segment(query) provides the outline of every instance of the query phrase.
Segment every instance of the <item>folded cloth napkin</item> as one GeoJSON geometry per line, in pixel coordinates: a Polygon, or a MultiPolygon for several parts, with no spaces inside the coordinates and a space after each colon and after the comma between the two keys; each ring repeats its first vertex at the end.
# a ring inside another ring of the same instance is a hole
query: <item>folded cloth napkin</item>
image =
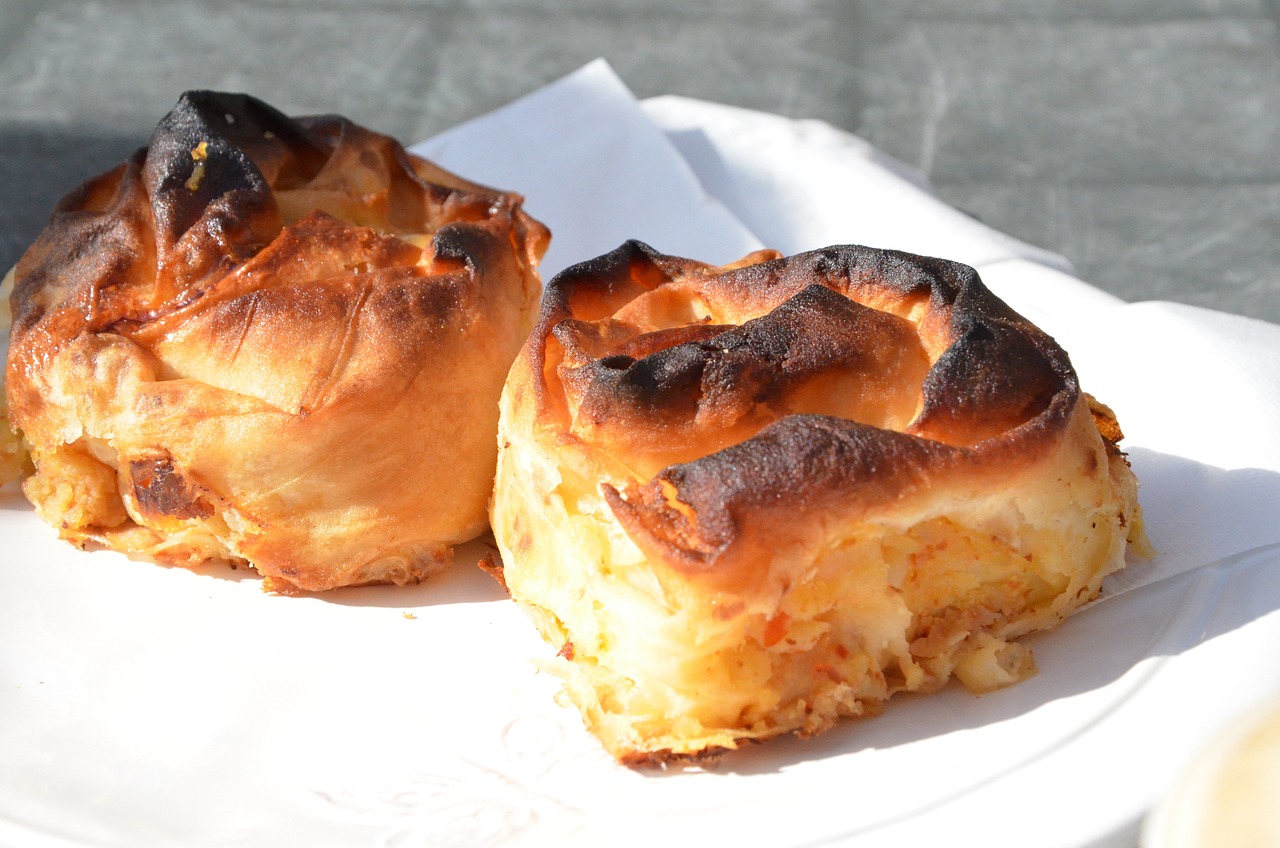
{"type": "Polygon", "coordinates": [[[950,258],[975,266],[994,292],[1059,340],[1071,356],[1086,390],[1115,409],[1126,434],[1125,445],[1142,485],[1140,497],[1157,557],[1133,564],[1105,584],[1107,597],[1280,540],[1280,348],[1280,326],[1184,305],[1158,302],[1128,304],[1077,279],[1065,259],[996,231],[937,199],[922,176],[856,137],[821,122],[801,121],[669,95],[638,103],[605,62],[601,60],[492,114],[464,124],[415,147],[420,153],[473,178],[525,193],[528,209],[551,227],[554,238],[543,269],[546,279],[570,263],[609,251],[629,237],[645,240],[661,251],[720,264],[763,245],[789,253],[840,243],[858,243],[950,258]]]}
{"type": "Polygon", "coordinates": [[[577,72],[485,116],[456,127],[415,146],[412,150],[473,180],[525,194],[527,211],[552,227],[553,240],[540,268],[545,280],[569,265],[604,253],[635,237],[667,252],[722,264],[761,247],[758,238],[720,203],[705,193],[695,172],[669,142],[661,129],[645,116],[624,84],[603,60],[597,60],[577,72]]]}

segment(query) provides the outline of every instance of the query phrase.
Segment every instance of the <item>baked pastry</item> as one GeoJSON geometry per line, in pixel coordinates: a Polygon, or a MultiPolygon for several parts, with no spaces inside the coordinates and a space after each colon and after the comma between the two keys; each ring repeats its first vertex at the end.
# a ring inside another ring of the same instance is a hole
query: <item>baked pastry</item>
{"type": "Polygon", "coordinates": [[[972,268],[948,261],[856,246],[838,246],[785,258],[760,252],[724,268],[666,255],[636,242],[561,272],[547,287],[538,324],[519,355],[502,395],[498,470],[491,514],[507,588],[559,654],[553,665],[588,726],[616,758],[633,763],[703,755],[785,733],[814,734],[842,717],[872,714],[895,692],[935,690],[953,675],[979,692],[1015,682],[1035,670],[1032,656],[1015,638],[1055,624],[1099,593],[1103,577],[1124,565],[1128,540],[1144,546],[1134,474],[1115,443],[1122,437],[1111,412],[1082,392],[1067,356],[1055,342],[990,294],[972,268]]]}
{"type": "Polygon", "coordinates": [[[21,432],[35,465],[23,488],[40,515],[68,539],[187,566],[215,560],[254,566],[273,590],[322,590],[351,584],[416,582],[448,562],[453,545],[484,532],[495,461],[496,404],[505,375],[534,318],[541,284],[536,270],[550,233],[523,211],[521,197],[473,184],[407,152],[394,140],[333,115],[292,119],[250,96],[193,90],[161,121],[147,145],[123,164],[85,183],[59,203],[48,226],[16,265],[6,387],[12,424],[21,432]]]}

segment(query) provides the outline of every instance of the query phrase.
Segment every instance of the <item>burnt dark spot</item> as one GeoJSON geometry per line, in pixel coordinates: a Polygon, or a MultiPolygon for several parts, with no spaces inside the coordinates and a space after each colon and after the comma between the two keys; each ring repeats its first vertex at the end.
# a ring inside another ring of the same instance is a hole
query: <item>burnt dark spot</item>
{"type": "Polygon", "coordinates": [[[692,417],[701,406],[767,402],[784,393],[788,385],[830,368],[859,366],[874,359],[877,344],[885,342],[885,335],[900,324],[900,319],[869,309],[821,285],[809,285],[765,315],[731,328],[683,328],[646,334],[625,354],[614,354],[595,361],[591,367],[591,393],[584,402],[584,410],[609,409],[602,419],[613,418],[620,407],[635,415],[648,415],[658,410],[681,417],[692,417]],[[671,344],[649,352],[650,342],[671,344]]]}
{"type": "Polygon", "coordinates": [[[183,519],[206,518],[213,514],[213,508],[203,496],[199,487],[193,485],[176,470],[172,456],[130,461],[129,468],[134,496],[141,511],[145,514],[183,519]]]}
{"type": "Polygon", "coordinates": [[[963,334],[965,341],[972,343],[985,342],[994,339],[994,333],[990,327],[981,323],[976,323],[968,328],[963,334]]]}
{"type": "Polygon", "coordinates": [[[1059,393],[1076,390],[1073,372],[1053,350],[1044,349],[1021,326],[1011,322],[996,323],[976,322],[959,329],[959,337],[937,360],[923,382],[924,405],[916,426],[950,434],[951,442],[973,443],[1017,426],[1044,411],[1059,393]]]}

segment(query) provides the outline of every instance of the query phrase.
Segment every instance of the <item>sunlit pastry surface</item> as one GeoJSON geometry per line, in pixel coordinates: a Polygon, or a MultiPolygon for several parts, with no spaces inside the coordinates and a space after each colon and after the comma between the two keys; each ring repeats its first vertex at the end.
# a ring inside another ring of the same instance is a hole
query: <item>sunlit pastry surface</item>
{"type": "Polygon", "coordinates": [[[537,269],[549,232],[523,211],[520,197],[471,183],[406,152],[398,142],[335,115],[292,119],[247,95],[187,92],[134,157],[69,194],[14,271],[12,342],[6,371],[9,414],[34,462],[23,488],[41,516],[74,544],[98,545],[183,566],[219,561],[256,567],[271,590],[322,590],[356,583],[415,583],[448,562],[452,546],[484,531],[495,460],[496,404],[502,381],[534,317],[540,286],[537,269]]]}
{"type": "Polygon", "coordinates": [[[935,690],[953,676],[977,692],[1005,686],[1034,672],[1033,658],[1015,637],[1055,624],[1099,593],[1103,578],[1123,565],[1130,540],[1144,548],[1134,475],[1116,444],[1121,435],[1111,411],[1082,392],[1067,356],[1055,342],[990,294],[972,268],[947,261],[855,246],[839,246],[786,258],[764,251],[722,268],[667,255],[635,241],[559,274],[548,286],[539,321],[515,365],[502,396],[497,480],[491,515],[508,589],[559,653],[553,665],[586,723],[613,755],[632,764],[702,755],[785,733],[816,734],[844,716],[872,715],[894,692],[935,690]]]}

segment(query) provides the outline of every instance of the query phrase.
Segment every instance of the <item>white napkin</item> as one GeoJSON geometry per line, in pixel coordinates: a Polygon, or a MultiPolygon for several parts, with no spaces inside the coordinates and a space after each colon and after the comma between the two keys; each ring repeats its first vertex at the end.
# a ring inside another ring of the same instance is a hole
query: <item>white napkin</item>
{"type": "Polygon", "coordinates": [[[442,134],[415,149],[442,164],[481,181],[525,193],[530,211],[550,225],[554,237],[544,271],[548,277],[568,264],[604,253],[628,238],[641,238],[664,252],[723,263],[763,244],[790,253],[837,243],[859,243],[957,259],[977,267],[990,288],[1059,340],[1071,355],[1085,388],[1117,411],[1138,477],[1149,533],[1159,553],[1153,560],[1135,563],[1107,583],[1108,597],[1280,539],[1280,326],[1171,303],[1127,304],[1075,278],[1064,259],[997,232],[936,199],[921,176],[855,137],[828,125],[669,96],[638,103],[604,61],[599,61],[505,108],[442,134]]]}
{"type": "Polygon", "coordinates": [[[413,147],[414,152],[479,182],[524,194],[528,211],[551,228],[554,237],[540,269],[545,280],[569,265],[604,253],[635,237],[671,254],[695,257],[714,263],[730,262],[762,245],[737,218],[702,190],[697,176],[635,102],[630,92],[603,59],[594,61],[578,71],[492,113],[462,124],[413,147]]]}

